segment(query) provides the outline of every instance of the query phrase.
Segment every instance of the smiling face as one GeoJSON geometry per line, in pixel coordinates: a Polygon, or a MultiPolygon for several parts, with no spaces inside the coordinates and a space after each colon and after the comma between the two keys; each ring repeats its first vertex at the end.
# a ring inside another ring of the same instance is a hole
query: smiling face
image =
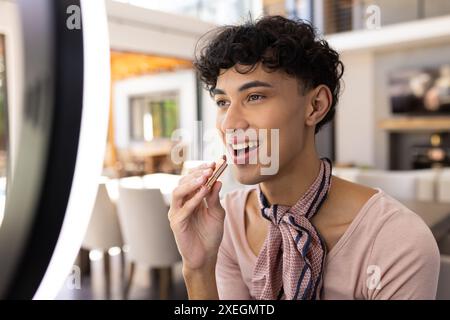
{"type": "Polygon", "coordinates": [[[234,161],[233,170],[238,181],[244,184],[256,184],[274,177],[269,175],[261,175],[261,168],[266,167],[260,163],[252,164],[248,161],[244,164],[239,164],[245,161],[245,154],[259,149],[263,147],[270,152],[273,148],[277,148],[276,141],[271,141],[270,129],[279,129],[279,138],[278,149],[279,159],[271,159],[271,161],[278,161],[279,169],[276,175],[283,174],[292,167],[292,163],[300,159],[305,151],[314,148],[314,128],[320,117],[315,116],[313,120],[309,115],[314,109],[311,104],[312,97],[319,90],[310,90],[305,95],[297,79],[288,75],[281,71],[268,72],[259,64],[255,69],[247,73],[239,73],[234,67],[226,70],[218,77],[216,87],[213,91],[215,101],[218,107],[217,111],[216,126],[220,133],[229,155],[234,161]],[[246,140],[232,135],[227,135],[232,130],[237,130],[245,133],[253,130],[258,133],[257,139],[251,135],[246,140]],[[267,134],[260,136],[261,129],[267,129],[267,134]]]}

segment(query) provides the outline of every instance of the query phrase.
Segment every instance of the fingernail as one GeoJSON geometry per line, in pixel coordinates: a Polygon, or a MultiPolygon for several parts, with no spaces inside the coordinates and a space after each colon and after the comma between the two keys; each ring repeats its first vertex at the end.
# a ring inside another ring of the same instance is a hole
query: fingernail
{"type": "Polygon", "coordinates": [[[203,174],[206,175],[210,173],[211,171],[211,169],[207,169],[203,171],[203,174]]]}

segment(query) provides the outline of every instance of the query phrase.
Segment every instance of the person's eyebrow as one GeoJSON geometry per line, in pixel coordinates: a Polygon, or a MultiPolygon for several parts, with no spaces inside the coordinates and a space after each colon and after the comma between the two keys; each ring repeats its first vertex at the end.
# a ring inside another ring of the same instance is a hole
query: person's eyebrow
{"type": "Polygon", "coordinates": [[[272,88],[273,86],[270,84],[266,82],[256,80],[254,81],[253,81],[246,83],[239,87],[238,91],[240,92],[250,88],[257,87],[268,87],[272,88]]]}
{"type": "MultiPolygon", "coordinates": [[[[259,87],[267,87],[272,88],[274,87],[270,84],[266,82],[255,80],[256,81],[251,81],[246,83],[242,85],[238,88],[238,91],[241,92],[250,88],[259,87]]],[[[224,90],[218,88],[214,88],[212,91],[213,95],[222,94],[226,94],[224,90]]]]}
{"type": "Polygon", "coordinates": [[[213,95],[222,94],[226,95],[224,94],[226,94],[224,90],[216,88],[215,88],[211,91],[213,95]]]}

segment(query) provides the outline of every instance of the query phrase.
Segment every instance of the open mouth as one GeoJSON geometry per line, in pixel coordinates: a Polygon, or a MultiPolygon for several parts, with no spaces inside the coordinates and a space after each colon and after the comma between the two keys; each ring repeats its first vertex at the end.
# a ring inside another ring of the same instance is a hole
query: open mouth
{"type": "Polygon", "coordinates": [[[257,141],[250,141],[246,142],[238,143],[233,143],[229,144],[230,152],[232,156],[235,163],[243,164],[248,162],[249,156],[255,152],[252,152],[257,150],[259,146],[259,142],[257,141]]]}

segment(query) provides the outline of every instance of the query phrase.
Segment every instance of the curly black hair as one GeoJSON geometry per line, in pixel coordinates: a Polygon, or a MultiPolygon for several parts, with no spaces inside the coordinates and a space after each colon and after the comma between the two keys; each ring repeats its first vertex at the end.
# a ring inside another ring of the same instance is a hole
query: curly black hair
{"type": "Polygon", "coordinates": [[[237,69],[238,72],[244,73],[251,72],[260,61],[265,69],[271,71],[280,70],[298,79],[303,88],[304,92],[322,84],[327,86],[332,94],[332,101],[329,112],[316,126],[315,133],[319,131],[322,126],[333,119],[340,92],[341,80],[345,68],[339,58],[339,54],[328,45],[327,41],[318,38],[315,28],[308,22],[300,19],[294,20],[279,16],[266,16],[254,21],[250,20],[241,25],[222,26],[208,33],[197,42],[196,55],[194,65],[201,80],[211,95],[216,86],[218,77],[222,69],[228,69],[238,64],[246,67],[237,69]],[[202,46],[199,44],[206,39],[207,43],[202,46]]]}

